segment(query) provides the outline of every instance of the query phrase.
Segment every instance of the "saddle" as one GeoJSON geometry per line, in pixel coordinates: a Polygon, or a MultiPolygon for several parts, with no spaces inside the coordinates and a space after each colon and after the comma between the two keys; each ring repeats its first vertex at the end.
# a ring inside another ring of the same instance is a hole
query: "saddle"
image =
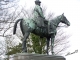
{"type": "Polygon", "coordinates": [[[47,28],[49,34],[52,30],[52,29],[50,21],[45,20],[41,21],[41,19],[37,18],[40,20],[35,21],[37,20],[34,21],[37,27],[39,27],[41,29],[46,29],[47,28]]]}
{"type": "Polygon", "coordinates": [[[41,28],[47,28],[48,26],[48,21],[42,21],[44,22],[40,21],[42,22],[37,23],[37,26],[41,28]]]}

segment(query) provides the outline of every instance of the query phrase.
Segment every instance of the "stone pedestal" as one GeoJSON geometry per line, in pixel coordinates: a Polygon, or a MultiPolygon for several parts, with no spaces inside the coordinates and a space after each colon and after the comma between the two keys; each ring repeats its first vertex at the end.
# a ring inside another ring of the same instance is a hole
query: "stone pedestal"
{"type": "Polygon", "coordinates": [[[9,60],[66,60],[64,57],[60,56],[47,55],[41,54],[33,54],[23,53],[19,53],[17,54],[11,55],[9,58],[9,60]]]}

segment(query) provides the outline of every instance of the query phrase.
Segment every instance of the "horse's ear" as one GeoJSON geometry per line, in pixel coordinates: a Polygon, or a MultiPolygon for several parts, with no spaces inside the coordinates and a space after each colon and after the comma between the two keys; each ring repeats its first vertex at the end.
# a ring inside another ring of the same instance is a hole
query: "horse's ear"
{"type": "Polygon", "coordinates": [[[64,14],[65,13],[61,14],[64,15],[64,14]]]}

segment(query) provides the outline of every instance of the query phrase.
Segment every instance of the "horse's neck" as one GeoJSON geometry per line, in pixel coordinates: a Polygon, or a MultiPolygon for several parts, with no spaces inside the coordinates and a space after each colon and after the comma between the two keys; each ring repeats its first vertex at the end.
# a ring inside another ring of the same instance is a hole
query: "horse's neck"
{"type": "Polygon", "coordinates": [[[55,17],[52,21],[51,19],[51,23],[55,24],[57,27],[60,22],[60,18],[59,17],[55,17]]]}

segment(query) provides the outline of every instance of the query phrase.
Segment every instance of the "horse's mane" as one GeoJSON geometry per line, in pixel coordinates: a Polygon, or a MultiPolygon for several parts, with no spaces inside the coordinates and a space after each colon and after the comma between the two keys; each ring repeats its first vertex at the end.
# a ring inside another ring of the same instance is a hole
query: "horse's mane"
{"type": "Polygon", "coordinates": [[[58,19],[59,17],[60,19],[62,15],[59,15],[57,16],[50,20],[50,21],[54,21],[58,19]]]}

